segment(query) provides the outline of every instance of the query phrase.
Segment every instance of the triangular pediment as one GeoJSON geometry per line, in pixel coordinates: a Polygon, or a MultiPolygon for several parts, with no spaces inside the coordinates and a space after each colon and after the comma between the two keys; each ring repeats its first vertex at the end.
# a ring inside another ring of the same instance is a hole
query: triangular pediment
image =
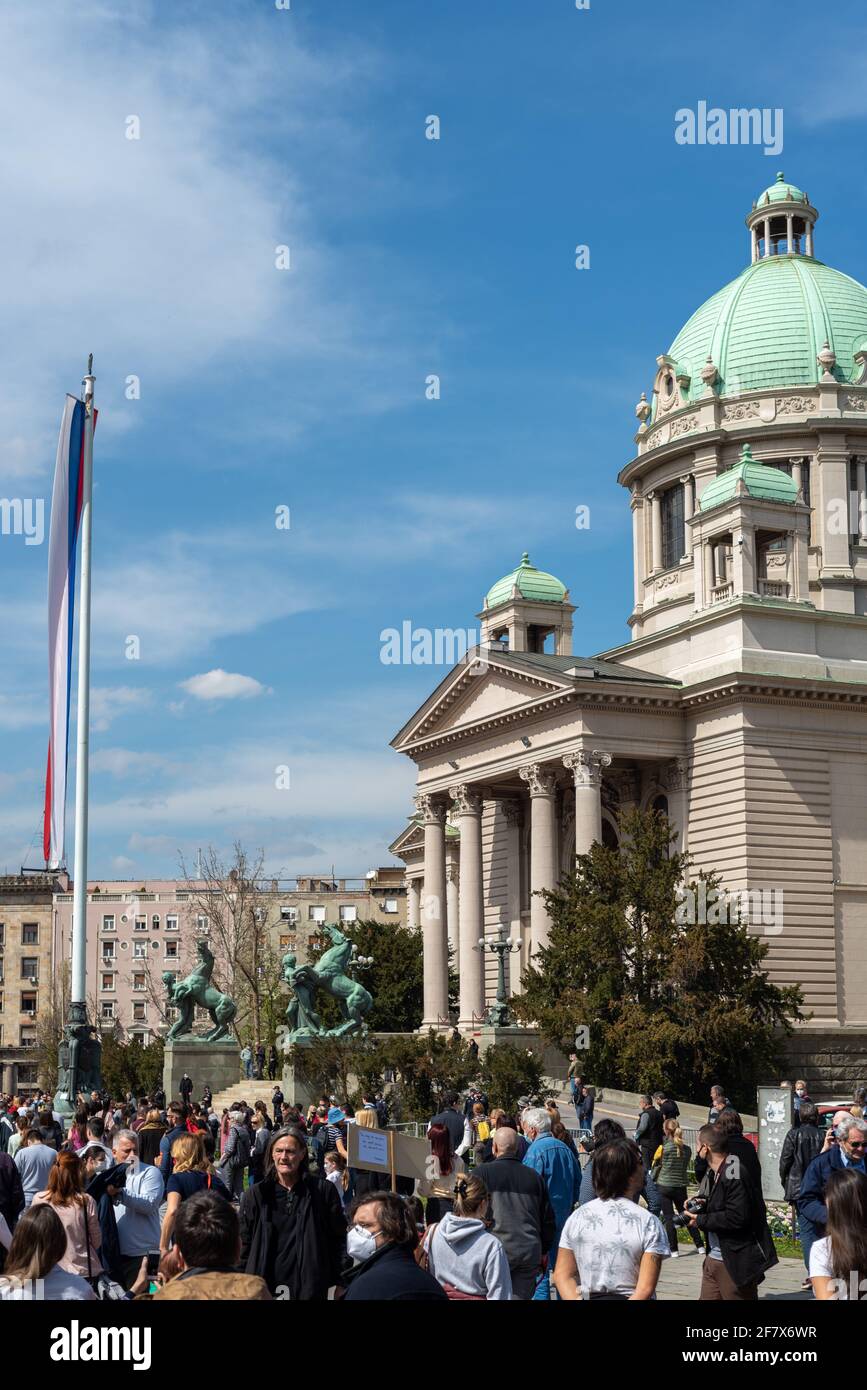
{"type": "Polygon", "coordinates": [[[534,706],[538,701],[572,688],[572,682],[558,673],[519,670],[491,657],[486,663],[464,662],[459,665],[404,727],[392,744],[400,750],[419,741],[472,728],[534,706]]]}

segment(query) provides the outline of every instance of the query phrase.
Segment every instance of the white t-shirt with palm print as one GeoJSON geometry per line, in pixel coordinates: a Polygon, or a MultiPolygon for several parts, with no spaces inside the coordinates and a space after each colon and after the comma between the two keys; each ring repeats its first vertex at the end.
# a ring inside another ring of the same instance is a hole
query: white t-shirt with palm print
{"type": "Polygon", "coordinates": [[[635,1292],[642,1255],[649,1252],[667,1259],[670,1253],[668,1241],[660,1219],[626,1197],[607,1199],[596,1198],[574,1211],[564,1225],[559,1244],[573,1252],[578,1270],[580,1286],[585,1297],[591,1293],[620,1293],[628,1296],[635,1292]]]}

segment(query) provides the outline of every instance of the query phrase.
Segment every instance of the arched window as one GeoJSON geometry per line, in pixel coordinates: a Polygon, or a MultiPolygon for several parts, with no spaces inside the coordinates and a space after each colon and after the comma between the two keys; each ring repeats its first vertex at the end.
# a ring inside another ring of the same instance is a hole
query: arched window
{"type": "Polygon", "coordinates": [[[684,489],[682,484],[677,484],[663,491],[661,498],[662,556],[663,569],[679,565],[684,553],[684,489]]]}

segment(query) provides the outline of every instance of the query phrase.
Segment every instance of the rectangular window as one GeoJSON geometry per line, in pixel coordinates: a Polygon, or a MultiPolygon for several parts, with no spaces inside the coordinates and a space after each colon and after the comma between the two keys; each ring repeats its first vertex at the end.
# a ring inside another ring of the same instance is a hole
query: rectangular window
{"type": "Polygon", "coordinates": [[[0,922],[0,946],[5,946],[5,924],[0,922]]]}
{"type": "Polygon", "coordinates": [[[165,925],[165,931],[178,931],[178,917],[175,915],[167,915],[165,925]]]}
{"type": "Polygon", "coordinates": [[[21,996],[20,1009],[20,1013],[35,1016],[37,1003],[37,996],[35,992],[28,992],[22,991],[21,996]]]}
{"type": "Polygon", "coordinates": [[[324,906],[316,906],[310,905],[308,908],[308,920],[316,922],[324,923],[326,919],[326,910],[324,906]]]}
{"type": "Polygon", "coordinates": [[[116,957],[116,941],[111,941],[103,943],[102,950],[102,954],[103,962],[114,961],[116,957]]]}
{"type": "Polygon", "coordinates": [[[147,957],[148,949],[148,943],[143,941],[133,942],[133,951],[134,959],[143,959],[147,957]]]}
{"type": "Polygon", "coordinates": [[[137,1002],[133,1004],[133,1020],[139,1022],[144,1022],[147,1018],[147,1006],[145,1002],[137,1002]]]}
{"type": "Polygon", "coordinates": [[[112,913],[107,915],[103,915],[102,922],[102,932],[114,932],[116,928],[115,916],[112,913]]]}
{"type": "Polygon", "coordinates": [[[136,992],[144,992],[146,988],[146,980],[144,975],[133,975],[133,990],[136,992]]]}
{"type": "Polygon", "coordinates": [[[3,985],[5,978],[5,972],[4,963],[2,959],[0,959],[0,985],[3,985]]]}
{"type": "Polygon", "coordinates": [[[21,980],[25,979],[34,980],[38,979],[38,958],[34,957],[21,957],[21,980]]]}
{"type": "Polygon", "coordinates": [[[4,1008],[4,998],[3,993],[4,992],[0,991],[0,1013],[2,1013],[4,1008]]]}
{"type": "Polygon", "coordinates": [[[35,923],[24,923],[22,926],[22,945],[38,945],[39,939],[39,925],[35,923]]]}
{"type": "Polygon", "coordinates": [[[281,934],[279,938],[280,946],[282,950],[286,950],[295,949],[297,942],[297,938],[295,934],[281,934]]]}
{"type": "Polygon", "coordinates": [[[208,934],[210,930],[210,925],[208,917],[203,915],[198,915],[196,919],[196,927],[198,932],[204,934],[208,934]]]}
{"type": "Polygon", "coordinates": [[[282,906],[280,912],[281,920],[291,922],[296,921],[298,916],[298,909],[290,906],[282,906]]]}
{"type": "Polygon", "coordinates": [[[341,905],[339,909],[339,917],[341,921],[348,922],[355,922],[357,919],[357,907],[353,904],[348,905],[341,905]]]}
{"type": "Polygon", "coordinates": [[[115,991],[115,977],[113,973],[103,973],[101,979],[101,991],[115,991]]]}
{"type": "Polygon", "coordinates": [[[135,918],[134,929],[137,932],[142,932],[147,931],[148,924],[146,916],[135,918]]]}
{"type": "Polygon", "coordinates": [[[663,568],[669,568],[678,565],[683,557],[685,545],[684,514],[684,488],[681,483],[665,490],[661,496],[662,547],[662,560],[663,568]]]}
{"type": "Polygon", "coordinates": [[[115,1006],[115,1001],[111,1000],[103,1000],[100,1004],[100,1018],[109,1020],[114,1018],[115,1006]]]}
{"type": "Polygon", "coordinates": [[[398,902],[394,899],[384,899],[382,907],[383,911],[390,914],[394,914],[398,913],[398,902]]]}
{"type": "Polygon", "coordinates": [[[165,955],[166,959],[177,959],[179,954],[179,942],[175,941],[169,941],[165,943],[165,955]]]}
{"type": "MultiPolygon", "coordinates": [[[[34,1025],[21,1025],[19,1031],[20,1047],[33,1047],[36,1043],[36,1029],[34,1025]]],[[[21,1080],[19,1072],[19,1082],[21,1080]]]]}

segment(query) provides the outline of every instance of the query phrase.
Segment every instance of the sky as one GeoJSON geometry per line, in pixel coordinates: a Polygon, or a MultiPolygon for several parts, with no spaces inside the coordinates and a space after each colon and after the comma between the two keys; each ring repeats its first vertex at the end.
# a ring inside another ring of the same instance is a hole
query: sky
{"type": "MultiPolygon", "coordinates": [[[[615,478],[634,453],[635,405],[686,318],[749,261],[745,214],[781,168],[819,207],[816,256],[864,281],[867,198],[860,175],[867,110],[867,19],[793,2],[784,15],[739,1],[673,25],[644,0],[436,0],[292,0],[288,10],[262,0],[49,0],[0,10],[0,166],[5,204],[0,226],[0,498],[45,501],[44,543],[0,533],[0,871],[39,866],[48,714],[46,596],[48,504],[64,393],[75,392],[92,351],[99,413],[94,459],[90,877],[174,877],[200,846],[262,848],[269,874],[361,874],[382,863],[411,810],[415,769],[388,742],[445,675],[445,667],[383,664],[382,632],[395,627],[475,629],[484,593],[524,552],[570,587],[577,653],[590,655],[627,641],[632,588],[629,498],[615,478]],[[707,106],[783,110],[783,148],[678,143],[676,111],[707,106]],[[576,507],[590,507],[590,527],[576,529],[576,507]],[[589,267],[576,269],[576,246],[589,247],[589,267]]],[[[66,843],[73,854],[74,728],[66,843]]]]}

